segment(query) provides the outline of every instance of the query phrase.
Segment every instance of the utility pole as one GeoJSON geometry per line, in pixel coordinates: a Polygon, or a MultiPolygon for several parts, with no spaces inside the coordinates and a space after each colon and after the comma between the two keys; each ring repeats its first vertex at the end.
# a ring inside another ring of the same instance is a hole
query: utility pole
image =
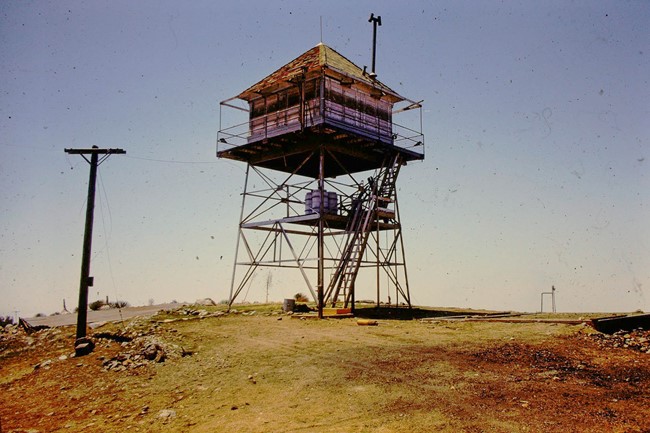
{"type": "Polygon", "coordinates": [[[93,277],[90,276],[90,267],[94,211],[97,168],[103,162],[112,154],[124,154],[127,152],[122,149],[101,149],[95,146],[89,149],[64,149],[67,154],[80,154],[90,165],[90,170],[84,235],[78,307],[76,332],[75,351],[78,356],[88,354],[93,350],[94,346],[86,337],[87,312],[88,300],[88,287],[93,286],[93,277]],[[85,156],[90,154],[90,160],[85,156]],[[102,155],[101,159],[98,155],[102,155]]]}

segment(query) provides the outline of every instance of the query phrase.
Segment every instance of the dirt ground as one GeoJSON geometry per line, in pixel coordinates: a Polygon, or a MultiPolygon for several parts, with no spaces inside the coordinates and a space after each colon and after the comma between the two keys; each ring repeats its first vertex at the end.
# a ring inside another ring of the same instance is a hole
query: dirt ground
{"type": "MultiPolygon", "coordinates": [[[[46,329],[27,335],[21,330],[10,329],[0,332],[0,432],[216,432],[220,431],[277,432],[650,432],[650,354],[627,342],[604,337],[587,326],[546,323],[502,323],[461,321],[379,320],[378,326],[359,326],[356,319],[302,320],[281,314],[280,306],[248,306],[227,314],[217,307],[190,307],[95,328],[90,333],[98,344],[92,354],[73,358],[74,326],[46,329]]],[[[647,334],[636,334],[637,341],[647,342],[647,334]]]]}

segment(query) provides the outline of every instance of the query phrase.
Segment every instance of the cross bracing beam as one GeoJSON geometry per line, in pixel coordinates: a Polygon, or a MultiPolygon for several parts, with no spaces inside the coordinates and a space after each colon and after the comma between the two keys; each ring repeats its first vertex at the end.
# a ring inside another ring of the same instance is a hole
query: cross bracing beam
{"type": "MultiPolygon", "coordinates": [[[[384,297],[393,290],[410,304],[403,254],[400,219],[397,204],[395,183],[401,162],[396,158],[386,157],[384,166],[373,173],[353,173],[345,171],[345,164],[338,160],[338,155],[325,148],[320,153],[345,172],[345,176],[320,179],[306,178],[298,174],[298,168],[288,175],[261,167],[248,166],[246,173],[237,243],[242,246],[243,258],[235,257],[229,304],[233,304],[245,288],[253,284],[253,276],[258,269],[262,268],[277,272],[294,272],[320,308],[329,303],[344,302],[345,306],[354,306],[356,273],[364,274],[357,284],[368,289],[372,276],[361,269],[377,268],[377,286],[384,286],[384,280],[395,289],[381,288],[384,297]],[[355,253],[354,265],[343,265],[351,234],[350,219],[361,191],[365,191],[369,201],[363,203],[363,217],[359,227],[364,227],[359,247],[355,253]],[[330,209],[318,204],[310,214],[306,198],[308,192],[324,199],[325,191],[336,192],[335,209],[330,209]],[[377,233],[385,234],[389,239],[387,247],[380,249],[373,240],[377,233]],[[320,273],[323,282],[322,298],[316,280],[320,273]],[[329,287],[336,278],[344,283],[329,287]],[[346,275],[336,275],[341,269],[345,269],[346,275]],[[263,187],[248,188],[255,183],[263,187]],[[384,275],[380,284],[379,275],[384,275]]],[[[306,155],[302,162],[306,163],[313,156],[306,155]]],[[[300,282],[294,291],[300,291],[300,282]]],[[[380,297],[378,288],[377,303],[380,297]]]]}

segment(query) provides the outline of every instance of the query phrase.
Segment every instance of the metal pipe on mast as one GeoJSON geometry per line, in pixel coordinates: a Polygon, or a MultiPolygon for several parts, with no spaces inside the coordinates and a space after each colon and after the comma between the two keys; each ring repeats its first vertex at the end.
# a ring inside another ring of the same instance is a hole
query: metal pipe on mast
{"type": "Polygon", "coordinates": [[[372,61],[371,68],[370,77],[374,79],[377,75],[375,69],[376,61],[375,63],[376,57],[376,46],[377,30],[377,26],[381,26],[382,24],[381,20],[381,16],[374,17],[374,13],[371,13],[370,17],[368,21],[369,22],[373,23],[373,40],[372,61]]]}

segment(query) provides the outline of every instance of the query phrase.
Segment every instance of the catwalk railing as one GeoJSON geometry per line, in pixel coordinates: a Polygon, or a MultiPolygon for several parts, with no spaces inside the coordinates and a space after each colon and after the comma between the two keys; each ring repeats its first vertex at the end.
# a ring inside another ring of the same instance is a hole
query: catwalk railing
{"type": "MultiPolygon", "coordinates": [[[[374,140],[419,154],[424,156],[424,136],[422,132],[421,107],[418,103],[415,108],[419,111],[419,119],[411,120],[407,126],[354,110],[331,101],[325,101],[322,107],[314,100],[308,102],[305,107],[305,113],[302,124],[299,117],[300,110],[296,106],[252,118],[248,118],[244,121],[241,116],[232,115],[236,108],[241,115],[244,111],[248,115],[248,109],[233,105],[231,102],[221,104],[220,123],[220,129],[217,135],[217,152],[272,138],[281,135],[297,131],[321,124],[330,125],[349,132],[360,135],[370,140],[374,140]],[[233,109],[227,117],[224,113],[226,109],[233,109]],[[232,122],[238,122],[224,128],[223,124],[232,122]]],[[[392,113],[404,113],[405,108],[392,113]]]]}

